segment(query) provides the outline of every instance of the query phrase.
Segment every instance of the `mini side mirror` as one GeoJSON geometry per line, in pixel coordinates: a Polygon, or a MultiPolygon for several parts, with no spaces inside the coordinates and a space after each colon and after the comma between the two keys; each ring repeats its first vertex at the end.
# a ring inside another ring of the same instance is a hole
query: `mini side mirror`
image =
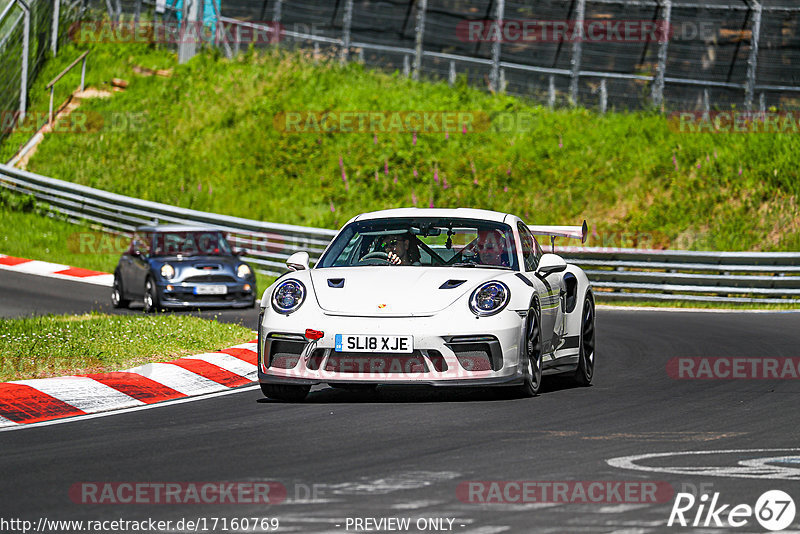
{"type": "Polygon", "coordinates": [[[545,277],[553,273],[562,272],[567,269],[567,264],[563,258],[555,254],[548,253],[542,255],[536,273],[543,277],[545,277]]]}
{"type": "Polygon", "coordinates": [[[290,271],[294,271],[305,270],[309,269],[309,255],[306,251],[301,251],[293,254],[287,259],[286,264],[290,271]]]}

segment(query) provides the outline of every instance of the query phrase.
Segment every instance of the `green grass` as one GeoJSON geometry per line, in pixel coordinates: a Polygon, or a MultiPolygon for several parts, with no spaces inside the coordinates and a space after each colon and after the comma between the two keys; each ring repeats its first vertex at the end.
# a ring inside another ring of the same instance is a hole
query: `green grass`
{"type": "Polygon", "coordinates": [[[799,306],[790,304],[754,303],[700,302],[702,301],[662,301],[610,299],[604,299],[602,292],[596,291],[594,294],[598,305],[634,307],[649,307],[668,308],[691,309],[726,310],[750,310],[783,311],[788,310],[797,311],[799,306]]]}
{"type": "Polygon", "coordinates": [[[4,381],[74,374],[99,373],[124,369],[155,361],[167,361],[190,354],[214,351],[254,339],[251,331],[239,325],[221,323],[191,316],[164,314],[152,316],[128,315],[109,315],[95,313],[77,316],[41,316],[19,319],[0,320],[0,381],[4,381]]]}
{"type": "MultiPolygon", "coordinates": [[[[83,109],[105,113],[129,113],[144,120],[137,128],[104,128],[93,134],[50,134],[29,163],[31,171],[137,197],[255,219],[333,228],[362,211],[409,205],[446,207],[467,206],[514,212],[537,224],[579,224],[585,217],[593,230],[589,245],[722,250],[795,250],[800,248],[800,174],[796,162],[800,144],[796,135],[752,134],[680,134],[669,130],[665,117],[654,112],[610,113],[604,116],[582,109],[551,110],[513,97],[487,94],[460,81],[453,89],[443,83],[415,82],[352,64],[343,68],[335,62],[314,64],[307,56],[282,52],[264,55],[249,53],[230,61],[208,52],[179,67],[168,53],[145,45],[95,45],[87,69],[90,85],[101,85],[114,76],[129,80],[129,88],[110,99],[88,101],[83,109]],[[277,113],[295,110],[464,110],[492,113],[505,112],[531,117],[531,127],[525,131],[417,135],[384,133],[322,134],[282,134],[272,126],[277,113]],[[139,77],[130,71],[134,63],[149,67],[175,67],[173,78],[139,77]]],[[[66,46],[40,77],[42,81],[80,51],[66,46]]],[[[35,87],[33,108],[41,107],[46,95],[35,87]]]]}

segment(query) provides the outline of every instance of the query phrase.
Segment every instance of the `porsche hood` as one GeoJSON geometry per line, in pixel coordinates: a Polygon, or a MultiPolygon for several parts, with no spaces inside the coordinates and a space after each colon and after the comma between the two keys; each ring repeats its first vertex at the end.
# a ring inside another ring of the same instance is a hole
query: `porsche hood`
{"type": "Polygon", "coordinates": [[[481,282],[500,278],[509,275],[510,271],[480,268],[410,267],[381,267],[374,267],[311,269],[310,274],[314,293],[321,309],[327,313],[360,316],[388,317],[395,316],[430,316],[448,307],[466,293],[470,293],[481,282]]]}

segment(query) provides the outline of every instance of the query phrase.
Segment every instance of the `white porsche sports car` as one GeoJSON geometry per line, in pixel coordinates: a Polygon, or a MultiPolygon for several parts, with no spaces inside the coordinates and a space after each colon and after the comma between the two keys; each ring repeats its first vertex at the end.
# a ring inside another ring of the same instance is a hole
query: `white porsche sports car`
{"type": "Polygon", "coordinates": [[[370,388],[382,384],[427,384],[437,386],[515,386],[524,397],[538,394],[543,375],[565,374],[584,387],[592,382],[595,360],[595,306],[590,284],[583,271],[554,254],[544,253],[534,235],[586,239],[586,226],[528,226],[515,215],[475,209],[430,209],[402,208],[362,214],[351,219],[336,235],[312,269],[306,252],[296,252],[286,261],[290,270],[263,292],[258,334],[258,378],[265,396],[290,401],[301,401],[315,384],[326,383],[336,388],[370,388]]]}

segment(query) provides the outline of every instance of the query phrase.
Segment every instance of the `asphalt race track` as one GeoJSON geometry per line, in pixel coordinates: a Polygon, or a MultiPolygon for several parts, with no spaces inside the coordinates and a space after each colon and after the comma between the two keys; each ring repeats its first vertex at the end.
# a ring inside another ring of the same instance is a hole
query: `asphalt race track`
{"type": "MultiPolygon", "coordinates": [[[[601,310],[597,314],[598,367],[592,388],[576,388],[563,381],[545,379],[543,395],[530,399],[516,399],[495,391],[381,388],[376,392],[351,392],[318,386],[301,405],[265,400],[257,388],[248,387],[227,395],[72,422],[0,432],[0,496],[4,518],[62,520],[203,520],[208,532],[224,532],[222,518],[278,518],[278,532],[375,532],[363,518],[410,519],[410,532],[431,531],[489,534],[503,532],[541,533],[764,532],[753,518],[740,529],[666,527],[676,492],[718,494],[719,503],[753,505],[765,490],[780,489],[800,503],[800,470],[797,465],[800,445],[797,410],[800,380],[675,380],[667,374],[667,361],[674,357],[717,356],[758,358],[800,356],[800,315],[793,313],[708,313],[601,310]],[[69,490],[80,483],[262,482],[274,481],[286,488],[287,499],[279,504],[87,504],[69,490]],[[479,481],[666,483],[672,489],[662,502],[586,502],[573,495],[558,502],[518,502],[513,494],[487,504],[473,502],[458,488],[479,481]],[[636,461],[649,471],[614,467],[608,460],[634,455],[696,451],[743,451],[671,456],[636,461]],[[741,461],[773,466],[769,468],[743,468],[741,461]],[[685,470],[707,468],[701,476],[685,470]]],[[[38,312],[86,311],[107,302],[107,289],[39,278],[36,285],[25,284],[26,276],[0,272],[1,316],[19,315],[33,308],[38,312]]],[[[800,530],[797,518],[785,532],[800,530]]],[[[687,521],[693,521],[697,507],[686,513],[687,521]]]]}

